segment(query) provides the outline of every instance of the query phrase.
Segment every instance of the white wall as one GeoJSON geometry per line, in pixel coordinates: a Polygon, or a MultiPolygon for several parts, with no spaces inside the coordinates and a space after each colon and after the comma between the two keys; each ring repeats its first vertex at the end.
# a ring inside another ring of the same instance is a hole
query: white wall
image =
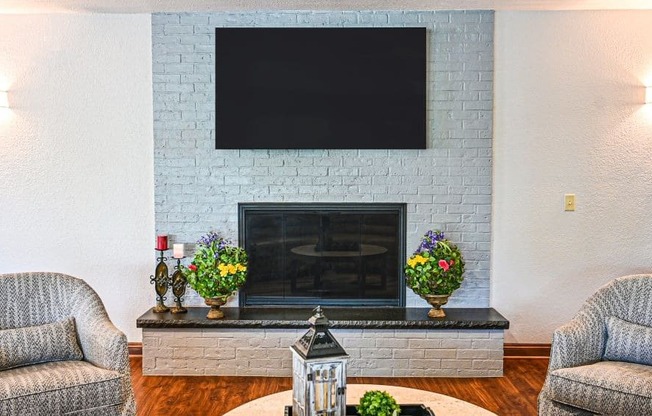
{"type": "MultiPolygon", "coordinates": [[[[606,281],[623,274],[652,271],[652,123],[652,105],[643,106],[643,85],[652,79],[652,12],[497,12],[495,40],[495,114],[492,273],[492,305],[512,321],[506,342],[548,342],[553,329],[572,317],[585,298],[606,281]],[[565,213],[562,209],[563,193],[577,194],[577,212],[565,213]]],[[[154,267],[153,239],[154,235],[151,24],[149,15],[68,15],[12,16],[0,16],[0,88],[8,86],[13,110],[0,112],[0,272],[43,270],[61,271],[85,278],[101,295],[114,322],[133,342],[141,339],[134,320],[154,303],[148,278],[154,267]]]]}
{"type": "Polygon", "coordinates": [[[8,87],[12,110],[0,110],[0,273],[24,271],[59,271],[83,278],[100,294],[114,323],[133,341],[140,341],[140,331],[135,329],[135,319],[153,304],[153,291],[147,279],[154,269],[153,136],[152,120],[151,21],[149,15],[0,15],[0,89],[8,87]]]}
{"type": "Polygon", "coordinates": [[[586,298],[607,281],[623,274],[652,272],[652,104],[644,106],[644,84],[652,82],[652,11],[612,12],[497,12],[495,32],[495,114],[492,273],[492,305],[511,321],[511,328],[506,334],[506,342],[550,342],[552,331],[573,316],[586,298]],[[566,192],[577,195],[577,211],[563,212],[563,196],[566,192]]]}

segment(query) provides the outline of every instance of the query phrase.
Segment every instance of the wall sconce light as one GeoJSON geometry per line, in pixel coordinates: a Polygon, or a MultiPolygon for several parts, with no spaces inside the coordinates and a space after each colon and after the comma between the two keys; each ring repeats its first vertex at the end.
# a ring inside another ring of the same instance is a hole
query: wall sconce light
{"type": "Polygon", "coordinates": [[[8,93],[5,91],[0,91],[0,108],[9,108],[8,97],[8,93]]]}
{"type": "Polygon", "coordinates": [[[645,103],[648,104],[652,104],[652,86],[647,86],[646,88],[645,103]]]}

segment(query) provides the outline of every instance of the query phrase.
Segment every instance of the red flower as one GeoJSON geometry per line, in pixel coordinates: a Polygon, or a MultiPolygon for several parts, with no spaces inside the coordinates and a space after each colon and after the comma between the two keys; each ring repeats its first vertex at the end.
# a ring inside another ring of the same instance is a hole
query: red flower
{"type": "Polygon", "coordinates": [[[445,271],[448,271],[450,267],[449,265],[446,261],[442,259],[443,260],[439,260],[438,264],[440,268],[441,268],[445,271]]]}
{"type": "Polygon", "coordinates": [[[190,271],[195,271],[197,270],[197,266],[193,264],[190,264],[188,267],[188,269],[192,270],[190,271]]]}

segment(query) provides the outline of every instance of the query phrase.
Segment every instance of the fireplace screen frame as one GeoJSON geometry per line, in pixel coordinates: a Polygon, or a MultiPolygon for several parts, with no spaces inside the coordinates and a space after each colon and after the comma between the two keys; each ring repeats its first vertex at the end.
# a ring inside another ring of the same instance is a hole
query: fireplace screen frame
{"type": "Polygon", "coordinates": [[[239,243],[241,247],[247,248],[246,222],[248,214],[281,213],[299,213],[308,211],[317,214],[337,214],[341,213],[364,214],[385,213],[397,216],[396,232],[397,258],[395,269],[397,280],[397,286],[395,296],[383,299],[310,297],[292,296],[281,298],[247,294],[247,284],[239,291],[239,307],[303,307],[320,305],[324,306],[355,307],[405,307],[406,292],[403,268],[406,256],[407,204],[402,203],[275,203],[255,202],[255,203],[238,203],[238,227],[239,243]]]}

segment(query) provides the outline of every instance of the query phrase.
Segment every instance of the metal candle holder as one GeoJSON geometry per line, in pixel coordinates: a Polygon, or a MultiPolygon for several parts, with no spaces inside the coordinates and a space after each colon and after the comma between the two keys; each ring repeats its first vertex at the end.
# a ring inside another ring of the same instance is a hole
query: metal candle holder
{"type": "Polygon", "coordinates": [[[172,291],[175,297],[174,298],[175,305],[170,309],[171,313],[177,314],[180,313],[186,313],[187,309],[182,306],[183,296],[185,295],[187,282],[185,276],[181,270],[181,258],[177,258],[177,263],[175,267],[175,271],[172,275],[171,279],[172,285],[172,291]]]}
{"type": "Polygon", "coordinates": [[[157,258],[159,262],[156,267],[154,276],[150,276],[150,283],[155,285],[155,291],[157,295],[156,299],[157,303],[152,312],[159,313],[168,312],[170,309],[163,302],[168,298],[164,295],[168,292],[169,283],[168,268],[165,262],[167,259],[164,255],[165,250],[160,250],[160,257],[157,258]]]}

